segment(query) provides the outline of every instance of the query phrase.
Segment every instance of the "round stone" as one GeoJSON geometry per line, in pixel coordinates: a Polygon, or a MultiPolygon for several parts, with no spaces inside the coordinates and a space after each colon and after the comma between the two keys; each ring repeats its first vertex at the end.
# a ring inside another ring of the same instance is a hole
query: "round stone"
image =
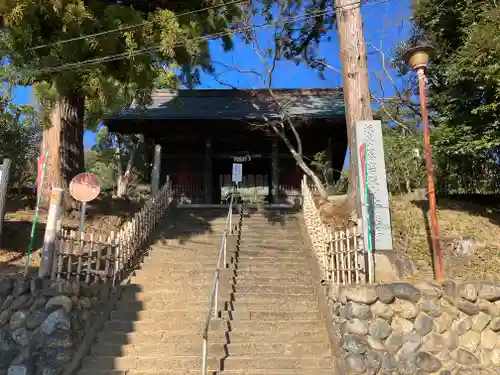
{"type": "Polygon", "coordinates": [[[459,310],[468,315],[474,315],[478,314],[479,310],[478,306],[475,304],[466,300],[463,300],[463,299],[458,302],[457,306],[459,310]]]}
{"type": "Polygon", "coordinates": [[[429,353],[421,351],[417,354],[416,361],[417,366],[421,369],[430,373],[439,371],[442,366],[441,362],[436,357],[429,353]]]}
{"type": "Polygon", "coordinates": [[[461,335],[471,329],[471,323],[469,319],[467,318],[465,318],[459,321],[455,321],[452,325],[452,328],[456,331],[458,335],[461,335]]]}
{"type": "Polygon", "coordinates": [[[454,350],[458,347],[459,343],[459,337],[455,331],[451,330],[450,331],[444,332],[442,336],[443,342],[445,346],[448,350],[454,350]]]}
{"type": "Polygon", "coordinates": [[[377,374],[380,368],[381,368],[382,358],[381,354],[377,352],[372,351],[372,352],[366,354],[364,363],[366,364],[368,374],[377,374]]]}
{"type": "Polygon", "coordinates": [[[494,364],[496,366],[500,366],[500,347],[496,347],[490,351],[490,359],[493,365],[494,364]]]}
{"type": "Polygon", "coordinates": [[[462,298],[466,300],[471,302],[475,302],[477,299],[478,295],[478,291],[476,287],[473,283],[465,283],[458,286],[458,295],[462,298]]]}
{"type": "Polygon", "coordinates": [[[431,299],[438,299],[442,297],[443,293],[443,292],[439,285],[429,282],[419,282],[419,283],[415,285],[421,292],[423,297],[425,297],[431,299]]]}
{"type": "Polygon", "coordinates": [[[485,329],[481,334],[481,347],[484,349],[491,350],[500,342],[500,338],[498,334],[489,329],[485,329]]]}
{"type": "Polygon", "coordinates": [[[383,319],[378,318],[374,320],[374,322],[370,325],[369,332],[371,336],[372,336],[377,340],[383,340],[387,338],[391,333],[392,329],[388,322],[383,319]]]}
{"type": "Polygon", "coordinates": [[[395,314],[396,314],[403,318],[408,319],[414,319],[417,315],[419,311],[417,307],[412,303],[407,301],[401,300],[396,300],[394,304],[391,306],[395,314]]]}
{"type": "Polygon", "coordinates": [[[363,335],[365,335],[368,333],[368,329],[365,323],[359,319],[355,318],[349,320],[345,322],[346,324],[346,328],[348,333],[363,335]]]}
{"type": "Polygon", "coordinates": [[[378,298],[376,290],[373,286],[364,286],[358,285],[354,287],[343,287],[340,292],[340,300],[352,301],[357,303],[370,304],[374,303],[378,298]]]}
{"type": "Polygon", "coordinates": [[[390,353],[386,352],[382,354],[381,369],[384,374],[386,372],[384,371],[389,371],[393,370],[397,368],[397,362],[395,356],[390,353]]]}
{"type": "Polygon", "coordinates": [[[462,348],[459,348],[456,353],[456,359],[458,363],[465,365],[478,365],[480,362],[478,358],[471,352],[462,348]]]}
{"type": "Polygon", "coordinates": [[[445,346],[444,340],[442,335],[437,334],[433,332],[432,332],[424,338],[423,341],[422,349],[427,352],[434,353],[438,353],[443,350],[444,350],[445,346]]]}
{"type": "Polygon", "coordinates": [[[421,291],[416,288],[412,285],[407,283],[394,283],[390,285],[394,294],[396,298],[404,300],[411,302],[416,303],[420,300],[421,296],[421,291]]]}
{"type": "Polygon", "coordinates": [[[457,286],[455,282],[451,280],[447,280],[442,282],[443,292],[444,292],[444,296],[448,298],[449,300],[454,301],[458,296],[457,286]]]}
{"type": "Polygon", "coordinates": [[[356,318],[362,320],[367,320],[372,318],[372,312],[369,305],[361,304],[354,302],[348,302],[342,309],[344,317],[347,319],[352,319],[356,318]]]}
{"type": "Polygon", "coordinates": [[[361,356],[350,353],[344,357],[344,361],[346,368],[347,372],[350,374],[364,374],[367,370],[366,366],[363,361],[361,356]]]}
{"type": "Polygon", "coordinates": [[[404,356],[412,354],[415,354],[417,351],[421,346],[422,341],[421,337],[417,334],[418,333],[414,331],[404,336],[403,337],[403,345],[400,350],[399,349],[398,356],[404,355],[402,356],[404,356]]]}
{"type": "Polygon", "coordinates": [[[493,317],[497,317],[500,315],[500,311],[497,305],[484,299],[480,299],[476,302],[480,311],[488,314],[493,317]]]}
{"type": "Polygon", "coordinates": [[[387,285],[377,285],[376,289],[378,297],[378,300],[386,304],[389,304],[395,301],[395,296],[393,292],[391,287],[387,285]]]}
{"type": "Polygon", "coordinates": [[[403,344],[403,335],[400,333],[393,333],[386,339],[385,344],[387,349],[390,353],[395,354],[396,354],[403,344]]]}
{"type": "Polygon", "coordinates": [[[413,324],[409,321],[405,319],[395,316],[392,320],[391,327],[394,332],[398,332],[402,334],[406,334],[412,331],[413,329],[413,324]]]}
{"type": "Polygon", "coordinates": [[[489,301],[495,301],[500,300],[500,285],[499,283],[487,282],[482,282],[481,284],[480,282],[478,294],[480,298],[483,298],[489,301]]]}
{"type": "Polygon", "coordinates": [[[26,321],[27,317],[27,312],[22,310],[16,312],[11,316],[10,321],[9,328],[13,331],[24,326],[25,326],[26,321]]]}
{"type": "Polygon", "coordinates": [[[482,312],[478,312],[478,314],[472,317],[471,320],[471,329],[474,331],[478,332],[482,332],[490,322],[491,318],[489,315],[482,312]]]}
{"type": "Polygon", "coordinates": [[[348,334],[343,337],[343,346],[346,351],[355,354],[364,354],[366,351],[368,346],[366,340],[363,336],[348,334]]]}
{"type": "Polygon", "coordinates": [[[431,332],[434,327],[434,320],[429,316],[424,313],[420,313],[415,320],[414,325],[416,331],[419,335],[424,336],[431,332]]]}
{"type": "Polygon", "coordinates": [[[459,345],[465,349],[466,349],[472,352],[475,351],[478,346],[480,342],[481,338],[480,334],[474,331],[469,331],[460,336],[459,339],[459,345]]]}
{"type": "Polygon", "coordinates": [[[43,323],[47,317],[47,314],[43,311],[35,311],[31,313],[30,313],[27,318],[26,323],[27,328],[31,330],[35,329],[43,323]]]}
{"type": "Polygon", "coordinates": [[[433,317],[437,317],[441,316],[442,312],[442,308],[440,302],[439,304],[439,300],[431,299],[432,300],[426,299],[424,299],[419,302],[419,308],[424,312],[433,317]]]}
{"type": "Polygon", "coordinates": [[[50,313],[51,312],[56,310],[60,308],[63,308],[68,314],[71,310],[73,305],[72,299],[67,296],[61,295],[59,296],[53,297],[49,299],[45,307],[45,310],[50,313]]]}
{"type": "Polygon", "coordinates": [[[371,312],[372,312],[374,316],[382,318],[386,320],[390,320],[393,316],[394,312],[390,306],[383,303],[379,301],[376,302],[370,306],[371,312]]]}
{"type": "Polygon", "coordinates": [[[438,333],[443,333],[448,330],[451,326],[453,322],[453,318],[448,314],[447,313],[443,313],[443,314],[435,319],[434,320],[434,330],[438,333]]]}
{"type": "Polygon", "coordinates": [[[491,320],[489,328],[493,331],[496,332],[500,331],[500,317],[498,317],[491,320]]]}
{"type": "Polygon", "coordinates": [[[386,349],[384,343],[378,340],[377,340],[371,336],[368,336],[367,338],[367,342],[369,346],[372,350],[379,351],[385,351],[386,349]]]}

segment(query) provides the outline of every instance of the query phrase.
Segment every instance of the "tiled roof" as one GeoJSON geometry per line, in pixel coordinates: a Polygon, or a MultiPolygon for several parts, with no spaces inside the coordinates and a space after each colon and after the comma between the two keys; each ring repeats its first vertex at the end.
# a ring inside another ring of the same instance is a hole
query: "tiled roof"
{"type": "MultiPolygon", "coordinates": [[[[124,120],[157,119],[171,119],[202,120],[224,119],[255,120],[278,117],[281,111],[271,98],[267,90],[242,91],[238,90],[159,90],[152,95],[153,103],[143,110],[133,106],[119,114],[104,119],[104,123],[124,120]]],[[[274,91],[275,98],[290,116],[297,117],[324,118],[322,119],[345,117],[342,89],[281,89],[274,91]]]]}

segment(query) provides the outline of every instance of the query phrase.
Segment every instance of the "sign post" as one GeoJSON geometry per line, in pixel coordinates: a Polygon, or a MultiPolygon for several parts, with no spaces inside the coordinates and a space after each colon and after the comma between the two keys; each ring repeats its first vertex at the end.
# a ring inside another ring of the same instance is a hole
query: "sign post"
{"type": "MultiPolygon", "coordinates": [[[[80,236],[84,232],[85,226],[85,218],[87,206],[87,203],[95,199],[99,195],[100,191],[100,184],[98,180],[94,174],[90,173],[80,173],[72,179],[69,186],[69,190],[72,197],[77,201],[81,202],[80,219],[79,230],[80,236]]],[[[80,243],[79,250],[79,255],[81,255],[83,251],[83,245],[84,244],[80,243]]]]}
{"type": "Polygon", "coordinates": [[[31,254],[34,244],[36,227],[37,225],[40,206],[43,195],[43,191],[46,169],[47,162],[48,158],[48,152],[38,158],[37,167],[37,183],[36,188],[37,200],[35,214],[33,222],[30,236],[30,240],[27,253],[24,276],[26,277],[29,269],[31,254]]]}
{"type": "Polygon", "coordinates": [[[232,182],[235,183],[236,183],[237,187],[239,183],[242,182],[242,166],[244,166],[240,163],[233,163],[232,168],[232,182]]]}
{"type": "Polygon", "coordinates": [[[56,237],[59,230],[61,211],[61,205],[63,194],[63,190],[60,188],[53,188],[50,197],[49,211],[47,217],[45,234],[43,244],[43,248],[41,261],[38,274],[39,277],[45,277],[51,274],[54,256],[54,252],[56,237]]]}

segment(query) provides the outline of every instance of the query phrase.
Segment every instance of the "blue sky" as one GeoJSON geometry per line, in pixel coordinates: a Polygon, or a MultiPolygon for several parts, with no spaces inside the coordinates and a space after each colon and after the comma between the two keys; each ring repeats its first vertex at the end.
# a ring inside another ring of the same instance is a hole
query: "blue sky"
{"type": "MultiPolygon", "coordinates": [[[[367,44],[371,91],[374,95],[389,97],[395,93],[388,79],[377,79],[374,75],[383,76],[381,56],[373,46],[390,56],[396,44],[407,38],[410,30],[410,21],[411,12],[409,0],[388,0],[387,2],[363,7],[362,12],[364,24],[364,35],[367,44]],[[383,90],[379,87],[381,82],[383,90]]],[[[275,71],[273,78],[274,88],[333,88],[342,86],[342,80],[339,74],[327,68],[324,80],[316,72],[303,66],[298,66],[290,62],[280,62],[275,71]]],[[[233,51],[228,53],[224,52],[219,42],[211,42],[212,60],[243,69],[249,69],[258,70],[264,67],[252,47],[245,45],[241,40],[236,39],[233,51]]],[[[220,79],[239,88],[257,88],[262,85],[257,77],[233,71],[223,75],[220,79]]],[[[335,31],[332,31],[332,41],[321,45],[320,52],[330,65],[340,70],[339,46],[335,31]]],[[[22,104],[28,104],[33,102],[33,95],[30,87],[17,87],[14,92],[14,102],[22,104]]],[[[203,74],[201,88],[223,88],[213,77],[203,74]]],[[[95,136],[89,132],[85,132],[84,143],[86,148],[90,148],[95,141],[95,136]]],[[[261,30],[258,37],[267,40],[267,30],[261,30]]]]}

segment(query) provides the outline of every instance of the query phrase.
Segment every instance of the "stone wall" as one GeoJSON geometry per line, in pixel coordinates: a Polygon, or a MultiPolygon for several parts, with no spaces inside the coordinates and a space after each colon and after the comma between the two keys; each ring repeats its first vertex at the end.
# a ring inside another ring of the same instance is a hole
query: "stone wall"
{"type": "Polygon", "coordinates": [[[109,288],[101,284],[85,285],[77,282],[59,281],[53,281],[42,279],[21,279],[5,278],[0,280],[0,375],[6,374],[11,375],[57,375],[61,373],[64,367],[72,358],[86,331],[91,325],[101,302],[107,300],[109,293],[109,288]]]}
{"type": "Polygon", "coordinates": [[[452,281],[446,281],[441,284],[433,283],[398,283],[374,285],[340,286],[331,287],[328,293],[333,310],[334,320],[340,331],[345,366],[348,373],[355,374],[406,374],[411,375],[438,374],[442,375],[455,374],[500,374],[500,283],[482,282],[459,283],[452,281]]]}

